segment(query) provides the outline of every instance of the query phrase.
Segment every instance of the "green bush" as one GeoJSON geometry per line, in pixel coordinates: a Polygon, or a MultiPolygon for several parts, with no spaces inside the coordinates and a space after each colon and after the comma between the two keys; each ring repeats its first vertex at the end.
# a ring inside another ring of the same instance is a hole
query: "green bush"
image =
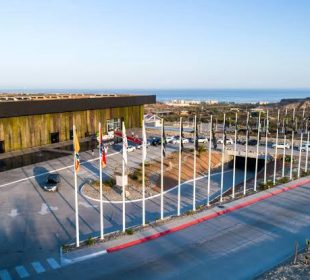
{"type": "Polygon", "coordinates": [[[273,188],[273,181],[272,180],[268,180],[265,185],[265,183],[260,183],[260,189],[262,190],[266,190],[271,188],[272,186],[273,188]]]}
{"type": "Polygon", "coordinates": [[[129,228],[127,229],[126,230],[126,234],[129,235],[133,235],[134,232],[133,229],[129,228]]]}
{"type": "Polygon", "coordinates": [[[108,186],[110,187],[113,187],[116,183],[115,179],[111,178],[105,180],[104,179],[103,184],[108,186]]]}
{"type": "Polygon", "coordinates": [[[89,246],[90,246],[94,245],[95,241],[94,240],[90,235],[86,241],[86,245],[89,246]]]}
{"type": "Polygon", "coordinates": [[[289,182],[289,178],[287,177],[283,177],[279,179],[278,179],[276,183],[279,184],[284,184],[289,182]]]}
{"type": "Polygon", "coordinates": [[[142,174],[141,170],[137,169],[135,170],[127,176],[129,176],[129,178],[131,178],[133,180],[141,180],[142,174]]]}

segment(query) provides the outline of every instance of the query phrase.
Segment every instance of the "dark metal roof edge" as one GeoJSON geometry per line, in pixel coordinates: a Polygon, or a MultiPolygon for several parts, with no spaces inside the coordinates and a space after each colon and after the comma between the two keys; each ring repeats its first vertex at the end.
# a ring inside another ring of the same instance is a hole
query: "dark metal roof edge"
{"type": "Polygon", "coordinates": [[[0,118],[4,118],[13,117],[35,115],[58,113],[92,110],[123,107],[137,106],[147,104],[151,104],[156,103],[156,95],[134,95],[130,96],[122,96],[112,97],[81,99],[62,99],[40,100],[33,100],[18,102],[14,101],[10,102],[6,102],[0,103],[0,118]]]}

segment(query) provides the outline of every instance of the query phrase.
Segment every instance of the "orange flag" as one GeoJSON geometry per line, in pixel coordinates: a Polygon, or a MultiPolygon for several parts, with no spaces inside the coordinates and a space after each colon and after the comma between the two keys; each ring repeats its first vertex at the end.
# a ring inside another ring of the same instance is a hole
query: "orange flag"
{"type": "Polygon", "coordinates": [[[78,172],[80,167],[80,158],[79,154],[80,148],[79,140],[78,140],[76,128],[74,126],[74,135],[73,144],[74,148],[75,162],[75,168],[76,172],[78,172]]]}

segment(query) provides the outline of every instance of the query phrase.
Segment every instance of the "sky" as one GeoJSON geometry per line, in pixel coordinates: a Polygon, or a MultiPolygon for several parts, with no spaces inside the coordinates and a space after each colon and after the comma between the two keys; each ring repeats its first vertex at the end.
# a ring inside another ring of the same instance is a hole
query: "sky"
{"type": "Polygon", "coordinates": [[[45,88],[102,89],[131,89],[214,88],[310,88],[310,0],[157,0],[151,1],[127,0],[110,1],[100,0],[4,0],[0,0],[0,89],[41,89],[45,88]]]}

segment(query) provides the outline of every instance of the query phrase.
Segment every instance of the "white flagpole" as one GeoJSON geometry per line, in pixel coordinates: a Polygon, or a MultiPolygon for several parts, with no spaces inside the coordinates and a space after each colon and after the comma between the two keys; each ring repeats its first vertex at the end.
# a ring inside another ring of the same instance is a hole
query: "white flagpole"
{"type": "Polygon", "coordinates": [[[306,151],[305,166],[305,172],[307,172],[308,166],[308,161],[309,147],[309,139],[310,141],[309,136],[310,136],[309,134],[309,130],[307,133],[307,144],[306,151]]]}
{"type": "Polygon", "coordinates": [[[232,192],[232,198],[236,197],[235,196],[235,185],[236,165],[236,161],[237,145],[237,126],[238,116],[236,111],[235,116],[235,128],[234,151],[233,168],[233,175],[232,192]]]}
{"type": "Polygon", "coordinates": [[[125,126],[123,121],[122,123],[122,127],[123,145],[123,151],[122,170],[122,211],[122,216],[123,232],[127,231],[126,230],[126,207],[125,202],[126,198],[125,191],[125,179],[124,181],[125,175],[125,157],[127,157],[127,154],[125,155],[127,152],[127,148],[124,142],[124,137],[126,137],[125,133],[125,126]]]}
{"type": "Polygon", "coordinates": [[[145,226],[145,188],[145,168],[146,150],[146,140],[145,123],[143,119],[142,124],[142,134],[143,132],[142,139],[142,225],[145,226]]]}
{"type": "Polygon", "coordinates": [[[303,132],[301,132],[300,140],[299,153],[298,169],[298,178],[300,177],[301,163],[302,147],[303,136],[303,132]]]}
{"type": "MultiPolygon", "coordinates": [[[[302,149],[303,133],[303,127],[301,127],[301,133],[300,140],[299,153],[298,168],[298,178],[300,178],[301,164],[302,149]]],[[[305,107],[303,110],[302,119],[302,125],[304,121],[305,109],[305,107]]]]}
{"type": "Polygon", "coordinates": [[[99,171],[100,189],[100,239],[103,240],[104,238],[104,231],[103,214],[103,195],[102,176],[102,153],[101,149],[104,148],[100,146],[102,146],[102,131],[101,122],[99,122],[99,135],[100,139],[99,144],[99,171]]]}
{"type": "Polygon", "coordinates": [[[193,178],[193,211],[197,210],[196,209],[196,152],[197,154],[196,147],[196,141],[198,141],[198,139],[196,139],[197,133],[196,129],[197,123],[197,118],[195,114],[194,121],[194,160],[193,165],[194,163],[193,178]]]}
{"type": "Polygon", "coordinates": [[[291,152],[290,167],[290,180],[292,180],[293,163],[294,147],[294,127],[295,123],[294,125],[295,115],[295,107],[293,110],[293,124],[292,133],[291,148],[291,152]]]}
{"type": "Polygon", "coordinates": [[[248,158],[247,160],[248,154],[248,141],[249,133],[248,128],[249,116],[249,112],[247,112],[247,120],[246,137],[246,150],[245,159],[244,176],[244,182],[243,191],[243,195],[246,195],[246,189],[247,173],[247,162],[248,158]]]}
{"type": "Polygon", "coordinates": [[[284,144],[283,155],[282,170],[282,177],[286,176],[285,175],[285,165],[286,149],[286,129],[284,129],[284,126],[287,126],[285,125],[284,124],[286,122],[287,114],[287,108],[285,111],[285,118],[283,119],[283,125],[284,139],[284,144]]]}
{"type": "MultiPolygon", "coordinates": [[[[77,180],[76,163],[76,151],[74,154],[74,174],[75,192],[75,214],[76,232],[76,247],[78,247],[80,246],[79,233],[79,217],[78,200],[78,191],[77,180]]],[[[77,135],[76,134],[76,128],[74,124],[73,127],[73,139],[76,139],[77,135]]]]}
{"type": "Polygon", "coordinates": [[[268,137],[269,121],[268,119],[269,115],[269,111],[267,110],[266,122],[265,131],[265,153],[264,170],[264,184],[266,184],[267,180],[267,161],[268,157],[267,159],[268,153],[268,137]]]}
{"type": "Polygon", "coordinates": [[[163,198],[164,190],[164,175],[163,177],[164,169],[164,162],[163,151],[164,147],[163,138],[164,125],[164,121],[162,118],[161,123],[162,124],[161,131],[161,219],[165,218],[164,217],[164,196],[163,198]]]}
{"type": "Polygon", "coordinates": [[[177,214],[179,217],[181,210],[181,158],[182,140],[182,117],[180,117],[180,131],[179,129],[180,136],[179,141],[180,139],[179,146],[179,160],[178,177],[178,199],[177,214]]]}
{"type": "Polygon", "coordinates": [[[211,165],[212,147],[212,121],[213,117],[211,114],[211,117],[209,125],[210,125],[209,130],[210,135],[209,136],[209,145],[208,162],[208,176],[207,193],[207,206],[210,206],[210,192],[211,174],[211,165]]]}
{"type": "Polygon", "coordinates": [[[276,142],[275,151],[274,168],[273,185],[277,184],[276,183],[276,179],[277,163],[277,159],[278,143],[278,138],[279,128],[279,124],[280,110],[278,109],[277,123],[276,136],[276,142]]]}
{"type": "Polygon", "coordinates": [[[223,119],[223,139],[222,154],[222,158],[221,175],[221,179],[220,196],[220,202],[222,202],[223,198],[223,194],[224,178],[224,167],[225,151],[226,142],[225,135],[225,127],[226,115],[224,112],[223,119]]]}
{"type": "Polygon", "coordinates": [[[258,165],[259,148],[260,131],[261,127],[261,112],[259,112],[258,123],[257,141],[256,158],[255,170],[254,185],[254,191],[258,190],[257,189],[257,181],[258,165]]]}

